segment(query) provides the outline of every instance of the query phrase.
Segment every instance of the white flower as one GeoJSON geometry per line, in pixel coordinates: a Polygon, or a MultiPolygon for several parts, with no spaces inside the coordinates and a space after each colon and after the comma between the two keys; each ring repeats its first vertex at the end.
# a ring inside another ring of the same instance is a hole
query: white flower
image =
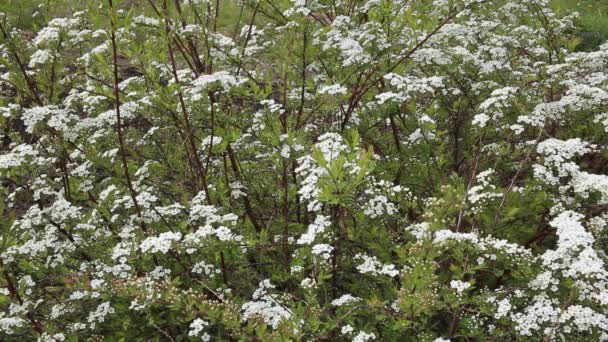
{"type": "Polygon", "coordinates": [[[291,147],[289,145],[285,144],[284,144],[281,149],[280,156],[286,159],[288,159],[290,157],[290,153],[291,147]]]}
{"type": "Polygon", "coordinates": [[[320,94],[325,94],[332,95],[341,94],[343,95],[347,93],[347,89],[339,84],[335,84],[331,85],[323,86],[319,91],[320,94]]]}
{"type": "Polygon", "coordinates": [[[90,324],[91,322],[91,327],[93,328],[97,322],[102,324],[105,320],[106,316],[115,312],[114,308],[112,308],[110,303],[108,302],[104,302],[100,304],[99,304],[94,312],[90,312],[87,320],[90,324]]]}
{"type": "Polygon", "coordinates": [[[188,336],[193,337],[199,337],[201,340],[206,342],[211,340],[211,336],[207,333],[202,330],[210,324],[206,321],[199,318],[196,318],[190,325],[188,333],[188,336]]]}
{"type": "Polygon", "coordinates": [[[356,267],[360,272],[364,274],[369,273],[373,275],[381,275],[379,274],[388,275],[395,278],[400,272],[396,270],[394,265],[390,264],[384,265],[378,261],[377,257],[371,256],[373,257],[361,254],[359,254],[354,257],[365,261],[361,264],[356,267]]]}
{"type": "Polygon", "coordinates": [[[340,297],[332,301],[331,304],[338,307],[349,303],[357,302],[361,301],[361,298],[355,297],[349,294],[345,294],[340,297]]]}
{"type": "Polygon", "coordinates": [[[242,307],[244,320],[249,320],[257,318],[261,318],[265,323],[270,325],[275,330],[283,320],[290,319],[292,315],[291,311],[287,308],[278,300],[278,296],[270,293],[270,290],[275,288],[268,279],[260,281],[258,289],[254,292],[252,301],[244,303],[242,307]]]}
{"type": "Polygon", "coordinates": [[[348,334],[354,331],[354,329],[351,325],[347,324],[341,328],[341,333],[344,335],[348,334]]]}
{"type": "Polygon", "coordinates": [[[371,218],[375,218],[384,215],[392,215],[397,213],[397,209],[395,205],[389,201],[387,197],[383,195],[377,195],[369,200],[364,207],[364,214],[371,218]]]}
{"type": "Polygon", "coordinates": [[[451,281],[450,282],[450,287],[456,290],[456,292],[460,295],[467,289],[472,285],[468,282],[464,282],[459,280],[453,280],[451,281]]]}
{"type": "Polygon", "coordinates": [[[12,329],[18,328],[23,326],[26,322],[25,320],[19,317],[4,316],[7,314],[3,312],[0,312],[0,331],[1,331],[7,334],[13,334],[14,330],[12,329]]]}
{"type": "Polygon", "coordinates": [[[305,278],[301,281],[300,286],[306,289],[314,288],[316,286],[316,282],[311,278],[306,277],[308,278],[305,278]]]}
{"type": "Polygon", "coordinates": [[[487,122],[491,121],[490,120],[490,118],[487,114],[483,113],[481,113],[476,115],[475,115],[473,119],[472,124],[478,126],[482,128],[486,126],[487,122]]]}
{"type": "Polygon", "coordinates": [[[145,239],[140,245],[140,250],[145,253],[147,252],[156,253],[161,252],[159,253],[166,254],[169,250],[173,242],[181,240],[182,234],[179,232],[165,232],[156,237],[150,237],[145,239]]]}
{"type": "Polygon", "coordinates": [[[309,244],[314,241],[316,236],[324,232],[326,228],[330,226],[331,222],[327,216],[322,215],[318,215],[313,223],[309,225],[307,232],[300,237],[297,242],[299,244],[309,244]]]}
{"type": "Polygon", "coordinates": [[[333,248],[331,245],[325,244],[317,244],[312,247],[312,254],[320,257],[325,260],[329,260],[331,257],[331,253],[333,252],[333,248]]]}
{"type": "Polygon", "coordinates": [[[31,68],[33,68],[40,64],[44,64],[49,63],[52,57],[51,53],[48,50],[44,49],[40,49],[42,50],[37,50],[31,57],[28,66],[31,68]]]}
{"type": "Polygon", "coordinates": [[[363,331],[361,331],[354,337],[352,341],[355,342],[364,342],[372,340],[374,340],[376,337],[374,333],[367,333],[363,331]]]}

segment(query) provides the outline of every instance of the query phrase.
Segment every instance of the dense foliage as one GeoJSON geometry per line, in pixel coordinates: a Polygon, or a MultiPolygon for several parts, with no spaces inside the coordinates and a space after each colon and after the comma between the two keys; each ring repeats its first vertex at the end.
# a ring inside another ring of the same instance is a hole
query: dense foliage
{"type": "Polygon", "coordinates": [[[0,17],[0,180],[0,339],[21,341],[252,340],[385,341],[544,340],[585,341],[608,340],[608,228],[608,43],[581,53],[575,15],[555,15],[546,0],[271,0],[243,3],[226,13],[221,3],[204,0],[94,1],[58,16],[50,3],[41,4],[25,29],[21,17],[4,14],[0,17]]]}

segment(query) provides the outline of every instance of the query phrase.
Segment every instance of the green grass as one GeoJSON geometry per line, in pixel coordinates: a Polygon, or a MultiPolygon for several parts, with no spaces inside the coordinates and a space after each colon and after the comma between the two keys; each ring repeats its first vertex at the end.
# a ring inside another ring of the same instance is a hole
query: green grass
{"type": "MultiPolygon", "coordinates": [[[[8,14],[12,21],[21,29],[28,31],[35,31],[45,24],[45,18],[50,19],[54,17],[59,17],[68,16],[73,12],[86,9],[87,2],[80,0],[0,0],[0,12],[8,14]]],[[[236,30],[240,32],[240,28],[250,23],[253,11],[254,2],[249,1],[243,8],[242,13],[240,1],[235,0],[219,0],[220,5],[219,16],[217,25],[218,31],[231,37],[236,30]]],[[[137,13],[146,15],[151,17],[155,17],[154,13],[150,8],[145,0],[129,0],[127,1],[115,1],[124,8],[136,8],[137,13]]],[[[205,11],[206,7],[201,7],[205,11]]]]}
{"type": "Polygon", "coordinates": [[[44,17],[50,18],[66,16],[83,7],[81,2],[70,0],[0,0],[0,12],[8,14],[11,19],[16,23],[18,28],[26,30],[35,30],[45,23],[44,17]]]}
{"type": "Polygon", "coordinates": [[[578,11],[580,15],[578,22],[580,30],[576,33],[583,39],[577,48],[580,50],[591,50],[608,40],[608,0],[553,0],[553,7],[558,13],[563,14],[567,12],[578,11]]]}
{"type": "MultiPolygon", "coordinates": [[[[581,14],[578,20],[579,28],[578,34],[581,38],[581,42],[578,47],[579,50],[591,50],[608,40],[608,0],[552,0],[552,8],[561,15],[576,11],[581,14]]],[[[43,18],[32,15],[36,12],[42,12],[48,17],[63,16],[82,7],[83,2],[72,0],[0,0],[0,12],[8,13],[19,22],[19,28],[32,30],[44,23],[43,18]]],[[[218,29],[225,34],[232,35],[238,22],[240,27],[248,24],[252,14],[251,4],[245,7],[240,21],[239,23],[240,9],[240,3],[235,0],[220,0],[220,14],[218,22],[218,29]]],[[[139,1],[131,1],[132,4],[139,4],[139,1]]]]}

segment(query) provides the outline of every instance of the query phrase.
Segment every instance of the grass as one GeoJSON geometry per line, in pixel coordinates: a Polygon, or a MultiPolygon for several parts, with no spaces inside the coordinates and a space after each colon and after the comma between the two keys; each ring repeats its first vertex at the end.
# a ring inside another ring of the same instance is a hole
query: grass
{"type": "Polygon", "coordinates": [[[0,0],[0,12],[8,14],[11,19],[15,22],[20,29],[29,30],[35,30],[45,23],[42,14],[48,17],[57,17],[66,16],[75,11],[75,8],[82,7],[79,2],[72,0],[0,0]]]}
{"type": "MultiPolygon", "coordinates": [[[[579,50],[592,50],[604,42],[608,41],[608,0],[552,0],[552,8],[561,15],[575,11],[581,14],[578,20],[579,28],[578,34],[582,40],[578,47],[579,50]]],[[[32,30],[44,23],[44,19],[31,15],[36,12],[42,10],[49,17],[66,15],[83,4],[79,1],[71,0],[0,0],[0,12],[9,13],[12,18],[16,18],[20,28],[28,30],[32,30]]],[[[235,0],[220,0],[220,16],[218,22],[218,27],[221,32],[231,36],[235,29],[240,15],[240,3],[235,0]]],[[[245,6],[239,26],[248,25],[252,12],[250,6],[245,6]]],[[[144,0],[126,1],[134,4],[145,3],[144,0]]]]}
{"type": "MultiPolygon", "coordinates": [[[[0,0],[0,12],[8,14],[11,19],[16,23],[19,28],[28,31],[35,31],[45,24],[45,17],[48,19],[55,17],[69,16],[73,12],[86,9],[87,3],[80,0],[0,0]]],[[[243,8],[241,13],[241,5],[240,1],[234,0],[219,0],[220,8],[218,21],[217,25],[218,31],[230,37],[243,26],[249,24],[252,16],[254,2],[249,1],[243,8]]],[[[127,0],[114,2],[121,4],[123,8],[138,8],[135,12],[152,17],[156,17],[154,13],[149,7],[146,0],[127,0]]],[[[206,11],[206,7],[202,7],[203,11],[206,11]]],[[[212,0],[214,4],[216,0],[212,0]]]]}
{"type": "Polygon", "coordinates": [[[580,13],[578,22],[580,28],[577,34],[583,39],[578,48],[580,50],[592,50],[604,42],[608,41],[608,0],[553,0],[552,4],[554,10],[561,14],[568,12],[576,11],[580,13]]]}

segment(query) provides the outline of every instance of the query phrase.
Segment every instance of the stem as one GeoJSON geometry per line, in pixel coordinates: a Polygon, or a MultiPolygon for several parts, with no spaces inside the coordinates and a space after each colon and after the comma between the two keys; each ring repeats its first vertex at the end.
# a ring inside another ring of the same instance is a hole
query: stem
{"type": "Polygon", "coordinates": [[[40,106],[43,106],[44,104],[40,97],[39,97],[35,86],[33,82],[28,75],[25,66],[22,62],[17,52],[16,47],[12,43],[3,25],[0,23],[0,29],[11,51],[20,70],[33,97],[35,102],[40,106]]]}
{"type": "Polygon", "coordinates": [[[195,168],[197,169],[200,179],[201,184],[207,200],[210,205],[212,203],[209,194],[206,178],[206,172],[199,157],[189,119],[183,95],[179,83],[179,77],[178,77],[176,64],[174,56],[169,37],[170,35],[169,23],[167,9],[167,2],[164,0],[163,2],[165,29],[167,36],[167,46],[174,80],[178,88],[177,91],[181,109],[183,116],[192,155],[195,162],[195,168]]]}
{"type": "Polygon", "coordinates": [[[308,32],[306,27],[305,29],[303,39],[302,69],[301,74],[302,82],[300,104],[296,119],[296,129],[299,129],[303,112],[305,99],[306,72],[307,64],[306,57],[308,38],[308,32]]]}
{"type": "MultiPolygon", "coordinates": [[[[343,131],[347,125],[357,104],[372,86],[382,80],[384,76],[381,76],[369,82],[367,82],[377,70],[372,70],[366,77],[360,90],[355,90],[350,98],[348,110],[341,125],[341,130],[343,131]]],[[[384,75],[393,71],[402,63],[409,58],[418,50],[423,47],[425,43],[445,26],[449,22],[466,8],[469,6],[457,11],[456,11],[445,18],[441,22],[434,30],[429,33],[410,50],[393,65],[388,70],[384,75]]]]}
{"type": "MultiPolygon", "coordinates": [[[[249,194],[245,194],[244,199],[245,210],[248,217],[252,223],[257,233],[260,233],[262,230],[262,226],[260,225],[253,212],[252,206],[249,198],[249,194]]],[[[226,149],[227,149],[228,154],[231,166],[236,177],[239,181],[243,181],[239,170],[238,162],[235,155],[233,150],[230,144],[228,144],[226,149]]]]}
{"type": "MultiPolygon", "coordinates": [[[[20,305],[23,305],[23,300],[19,294],[18,290],[16,288],[12,279],[7,271],[3,269],[2,273],[4,278],[7,283],[7,288],[11,296],[16,300],[17,300],[20,305]]],[[[30,312],[26,313],[26,317],[38,334],[43,334],[43,330],[42,326],[40,322],[34,319],[34,318],[30,312]]],[[[0,259],[0,267],[5,268],[1,260],[0,259]]]]}
{"type": "Polygon", "coordinates": [[[120,151],[124,174],[126,179],[132,201],[140,221],[140,226],[143,231],[146,232],[146,228],[142,219],[142,214],[136,198],[136,193],[131,180],[126,155],[126,151],[124,145],[124,141],[122,125],[120,113],[120,97],[118,77],[117,46],[115,32],[115,12],[112,0],[108,0],[111,11],[111,15],[110,19],[111,23],[111,39],[112,47],[113,69],[113,86],[115,105],[117,128],[117,132],[120,151]]]}
{"type": "Polygon", "coordinates": [[[236,75],[239,76],[242,65],[242,61],[245,54],[248,42],[250,38],[253,24],[255,21],[256,15],[258,11],[260,5],[260,1],[258,1],[254,10],[250,24],[248,28],[247,36],[246,37],[243,48],[243,52],[240,58],[239,58],[237,70],[236,75]]]}

